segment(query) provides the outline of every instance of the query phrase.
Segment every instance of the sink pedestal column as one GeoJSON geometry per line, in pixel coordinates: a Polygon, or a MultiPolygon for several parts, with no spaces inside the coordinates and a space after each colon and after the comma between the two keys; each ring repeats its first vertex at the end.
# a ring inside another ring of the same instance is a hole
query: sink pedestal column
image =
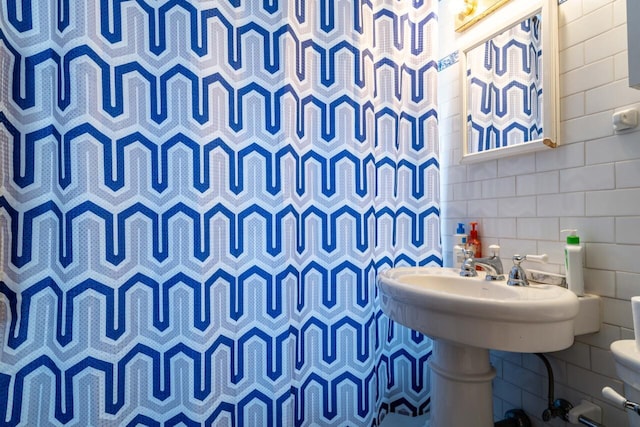
{"type": "Polygon", "coordinates": [[[485,349],[461,345],[438,339],[434,339],[432,356],[429,363],[431,370],[431,414],[429,427],[493,427],[492,380],[495,376],[495,369],[490,365],[489,356],[489,350],[485,349]]]}

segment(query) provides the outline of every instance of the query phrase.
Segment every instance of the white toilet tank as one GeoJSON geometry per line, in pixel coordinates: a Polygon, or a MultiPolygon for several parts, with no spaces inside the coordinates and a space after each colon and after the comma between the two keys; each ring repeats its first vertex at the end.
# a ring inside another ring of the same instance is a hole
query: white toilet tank
{"type": "MultiPolygon", "coordinates": [[[[628,400],[633,402],[640,403],[640,352],[637,347],[635,340],[619,340],[611,344],[611,348],[614,358],[617,375],[623,382],[623,387],[624,397],[628,400]]],[[[640,427],[640,415],[628,409],[629,427],[640,427]]]]}

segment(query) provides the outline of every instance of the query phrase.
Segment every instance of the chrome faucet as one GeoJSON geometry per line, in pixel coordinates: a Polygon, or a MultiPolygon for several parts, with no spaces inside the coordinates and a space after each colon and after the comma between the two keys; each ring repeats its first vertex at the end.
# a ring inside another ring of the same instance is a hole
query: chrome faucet
{"type": "Polygon", "coordinates": [[[461,268],[460,275],[464,277],[474,277],[478,275],[476,268],[477,265],[482,268],[486,273],[485,279],[490,281],[501,280],[505,280],[503,266],[500,258],[497,254],[499,249],[499,245],[491,245],[492,255],[488,257],[476,258],[473,257],[474,253],[470,250],[463,249],[464,259],[461,268]]]}
{"type": "Polygon", "coordinates": [[[509,274],[509,278],[507,284],[511,286],[529,286],[529,282],[526,275],[524,268],[520,265],[524,260],[542,263],[546,263],[548,259],[547,253],[542,255],[514,255],[512,259],[514,264],[509,274]]]}
{"type": "Polygon", "coordinates": [[[509,278],[507,284],[511,286],[530,286],[524,270],[521,266],[521,262],[525,260],[527,256],[515,255],[512,257],[514,263],[509,274],[509,278]]]}

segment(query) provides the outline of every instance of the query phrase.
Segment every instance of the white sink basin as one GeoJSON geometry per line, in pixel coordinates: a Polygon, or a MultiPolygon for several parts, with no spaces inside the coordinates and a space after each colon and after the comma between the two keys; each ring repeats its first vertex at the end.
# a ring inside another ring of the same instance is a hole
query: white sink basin
{"type": "Polygon", "coordinates": [[[508,286],[505,281],[484,281],[484,274],[480,271],[478,278],[460,277],[458,269],[434,267],[407,267],[390,269],[380,274],[379,285],[383,310],[391,319],[434,338],[440,338],[459,344],[483,348],[517,352],[548,352],[562,350],[572,345],[575,336],[573,321],[578,313],[578,298],[571,292],[564,288],[552,285],[534,285],[526,287],[508,286]]]}
{"type": "MultiPolygon", "coordinates": [[[[528,287],[508,286],[505,281],[485,281],[483,271],[476,278],[460,277],[458,269],[431,267],[407,267],[391,269],[381,273],[378,278],[382,309],[392,320],[425,334],[433,339],[433,353],[429,360],[431,388],[431,427],[493,427],[492,394],[492,381],[496,373],[489,361],[489,349],[519,352],[548,352],[562,350],[572,345],[576,333],[594,332],[599,326],[599,322],[591,322],[583,328],[575,328],[574,321],[580,309],[577,296],[564,288],[552,285],[533,285],[528,287]]],[[[590,304],[580,304],[586,314],[598,307],[599,300],[580,298],[590,304]]]]}

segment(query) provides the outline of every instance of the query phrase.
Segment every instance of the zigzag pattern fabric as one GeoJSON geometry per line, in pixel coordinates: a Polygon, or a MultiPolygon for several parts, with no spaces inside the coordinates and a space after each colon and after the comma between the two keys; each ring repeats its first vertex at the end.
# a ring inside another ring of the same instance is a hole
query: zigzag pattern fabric
{"type": "Polygon", "coordinates": [[[441,265],[436,96],[437,0],[315,1],[58,0],[40,1],[8,0],[0,2],[0,358],[0,425],[55,425],[376,426],[388,411],[426,412],[429,405],[427,361],[431,347],[429,339],[388,320],[380,310],[376,273],[395,265],[441,265]]]}
{"type": "Polygon", "coordinates": [[[468,141],[468,152],[473,153],[506,146],[519,144],[541,138],[543,134],[543,115],[542,102],[543,84],[541,71],[542,49],[540,27],[540,20],[535,15],[470,51],[467,56],[468,61],[467,76],[469,90],[467,123],[468,141]]]}

